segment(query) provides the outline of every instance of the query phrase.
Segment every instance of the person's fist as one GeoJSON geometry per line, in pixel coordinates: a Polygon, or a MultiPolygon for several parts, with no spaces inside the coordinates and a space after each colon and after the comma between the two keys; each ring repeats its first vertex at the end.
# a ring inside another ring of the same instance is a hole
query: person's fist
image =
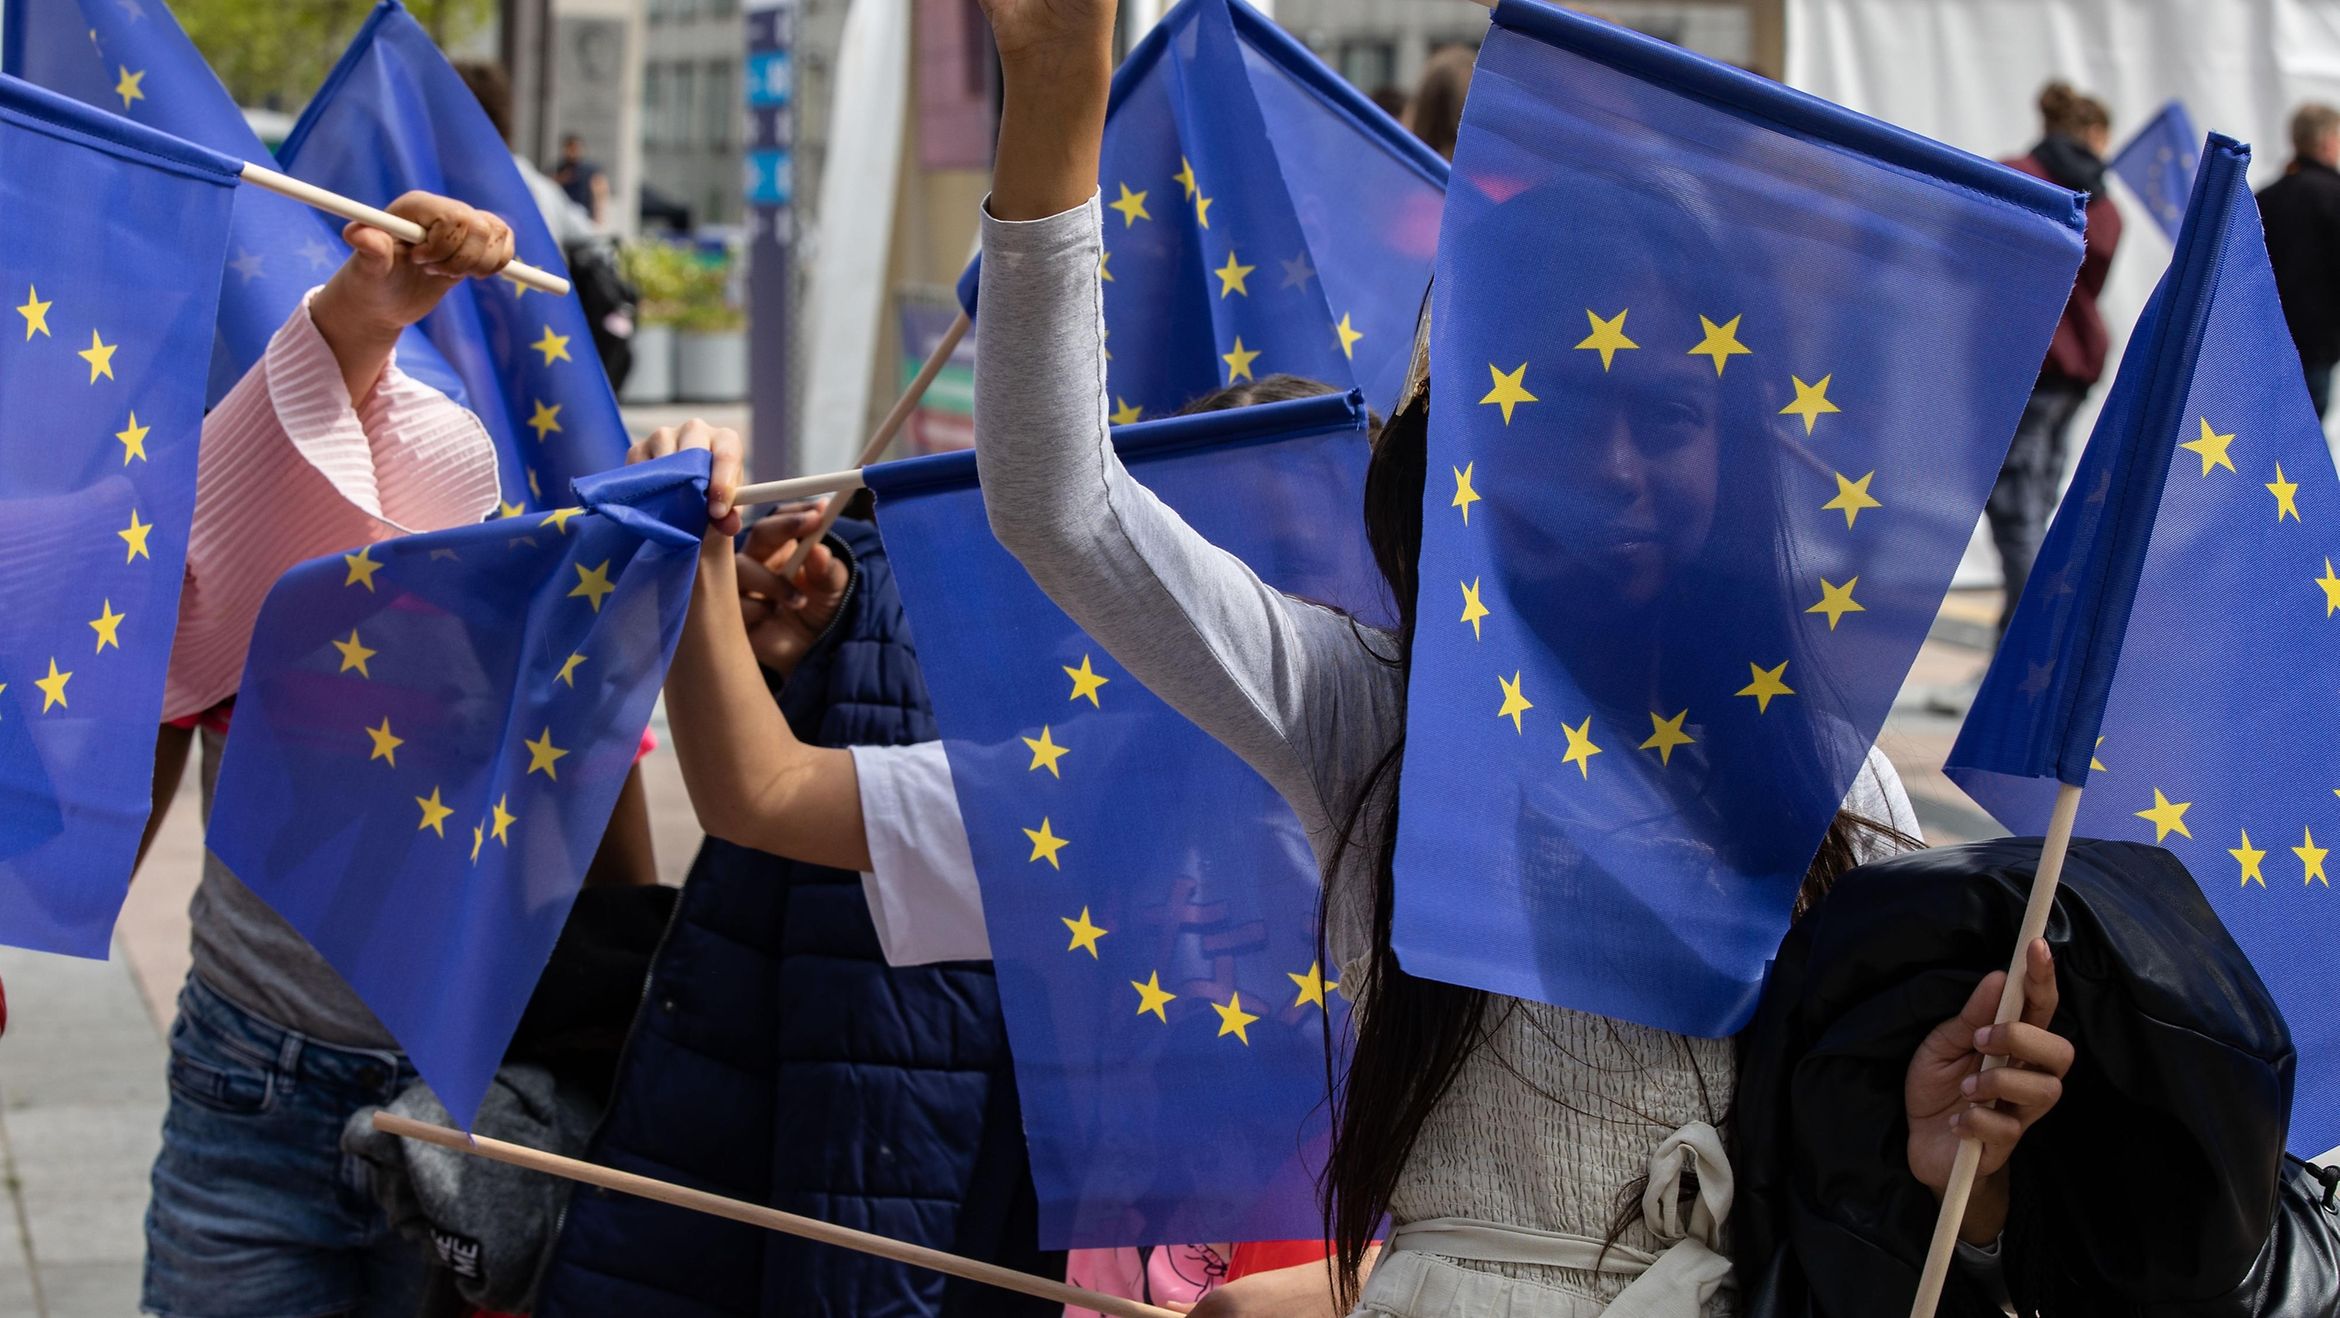
{"type": "Polygon", "coordinates": [[[389,213],[417,224],[424,232],[421,242],[407,243],[377,228],[353,222],[342,233],[352,252],[321,293],[313,312],[322,324],[328,316],[354,330],[392,335],[426,316],[449,290],[464,279],[493,276],[514,258],[513,229],[500,218],[459,201],[424,192],[408,192],[385,208],[389,213]]]}
{"type": "Polygon", "coordinates": [[[823,543],[815,543],[795,572],[785,579],[780,575],[802,538],[813,533],[821,520],[822,505],[817,502],[774,511],[751,527],[735,564],[741,611],[750,644],[760,664],[786,678],[832,622],[843,603],[850,577],[849,567],[823,543]]]}
{"type": "Polygon", "coordinates": [[[705,449],[711,452],[711,470],[708,489],[709,536],[729,537],[737,534],[741,520],[733,504],[744,470],[744,440],[736,430],[716,426],[695,417],[680,426],[661,427],[631,446],[627,458],[629,466],[689,449],[705,449]]]}

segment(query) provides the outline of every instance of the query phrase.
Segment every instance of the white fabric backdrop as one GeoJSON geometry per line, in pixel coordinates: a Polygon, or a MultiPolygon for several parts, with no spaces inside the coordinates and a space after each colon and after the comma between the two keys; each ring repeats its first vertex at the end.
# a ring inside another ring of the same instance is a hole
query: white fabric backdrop
{"type": "MultiPolygon", "coordinates": [[[[2218,130],[2254,145],[2254,186],[2273,180],[2289,158],[2288,113],[2303,99],[2340,103],[2340,7],[2329,0],[1786,0],[1786,76],[1792,85],[1973,152],[1997,158],[2020,154],[2037,140],[2036,92],[2057,77],[2104,98],[2113,110],[2115,148],[2173,96],[2185,102],[2199,130],[2218,130]]],[[[2126,225],[2101,304],[2113,332],[2116,363],[2128,330],[2167,263],[2170,246],[2133,198],[2117,185],[2112,191],[2126,225]]],[[[1979,536],[1959,574],[1961,585],[1997,582],[1996,556],[1979,536]]],[[[2072,457],[2083,447],[2105,387],[2100,385],[2073,426],[2072,457]]]]}

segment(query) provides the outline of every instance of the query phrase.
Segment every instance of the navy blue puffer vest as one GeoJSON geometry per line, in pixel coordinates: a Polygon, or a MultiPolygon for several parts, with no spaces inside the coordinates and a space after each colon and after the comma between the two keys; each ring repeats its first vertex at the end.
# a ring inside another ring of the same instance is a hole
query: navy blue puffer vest
{"type": "MultiPolygon", "coordinates": [[[[589,1154],[597,1162],[1023,1270],[1062,1277],[1063,1256],[1038,1254],[1028,1161],[994,977],[989,963],[894,969],[883,962],[858,876],[708,840],[695,861],[629,1041],[616,1095],[589,1154]]],[[[1054,1306],[867,1256],[582,1186],[569,1211],[536,1308],[540,1318],[658,1315],[842,1318],[1050,1314],[1054,1306]]],[[[906,744],[937,736],[927,692],[886,557],[873,525],[841,520],[832,536],[854,562],[852,591],[837,620],[777,696],[797,735],[813,745],[906,744]]]]}

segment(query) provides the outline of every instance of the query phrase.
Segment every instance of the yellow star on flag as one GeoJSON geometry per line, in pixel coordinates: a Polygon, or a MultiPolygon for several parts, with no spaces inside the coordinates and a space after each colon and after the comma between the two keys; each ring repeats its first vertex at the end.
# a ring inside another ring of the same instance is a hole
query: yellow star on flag
{"type": "Polygon", "coordinates": [[[1823,599],[1807,608],[1806,613],[1826,613],[1830,631],[1834,631],[1845,613],[1867,611],[1852,596],[1858,580],[1857,576],[1847,579],[1840,587],[1822,578],[1823,599]]]}
{"type": "Polygon", "coordinates": [[[2100,748],[2105,736],[2098,736],[2092,746],[2092,755],[2090,763],[2091,772],[2108,772],[2106,767],[2093,753],[2093,749],[2100,748]]]}
{"type": "Polygon", "coordinates": [[[1126,228],[1133,226],[1137,219],[1151,219],[1144,205],[1148,193],[1144,191],[1132,192],[1124,182],[1119,185],[1120,198],[1108,204],[1110,208],[1120,213],[1124,219],[1126,228]]]}
{"type": "Polygon", "coordinates": [[[1364,332],[1353,327],[1351,314],[1345,312],[1335,327],[1345,358],[1353,361],[1353,351],[1355,344],[1365,336],[1364,332]]]}
{"type": "Polygon", "coordinates": [[[1079,668],[1063,666],[1064,673],[1073,680],[1073,689],[1068,699],[1077,700],[1086,697],[1094,707],[1101,707],[1098,692],[1101,687],[1109,682],[1110,678],[1095,673],[1091,666],[1091,656],[1085,655],[1079,668]]]}
{"type": "Polygon", "coordinates": [[[118,81],[114,88],[115,93],[122,98],[124,112],[128,110],[134,101],[145,99],[142,87],[142,81],[146,71],[131,71],[125,66],[118,65],[118,81]]]}
{"type": "Polygon", "coordinates": [[[508,829],[518,818],[508,810],[508,795],[500,797],[492,808],[490,835],[501,844],[509,846],[508,829]]]}
{"type": "Polygon", "coordinates": [[[429,829],[444,839],[444,822],[453,813],[451,808],[444,805],[439,787],[435,786],[429,797],[413,798],[423,813],[417,830],[429,829]]]}
{"type": "Polygon", "coordinates": [[[1779,696],[1796,694],[1784,683],[1783,675],[1789,661],[1784,661],[1768,670],[1750,661],[1751,679],[1749,684],[1735,692],[1735,696],[1752,697],[1757,699],[1759,714],[1767,712],[1770,699],[1779,696]]]}
{"type": "Polygon", "coordinates": [[[1453,469],[1456,488],[1450,507],[1461,508],[1464,524],[1468,525],[1470,505],[1483,497],[1478,495],[1472,485],[1472,477],[1476,462],[1472,462],[1459,469],[1453,469]]]}
{"type": "Polygon", "coordinates": [[[1237,335],[1230,353],[1220,355],[1228,367],[1230,384],[1238,379],[1253,380],[1252,362],[1260,353],[1256,350],[1245,350],[1241,335],[1237,335]]]}
{"type": "Polygon", "coordinates": [[[485,826],[484,821],[480,824],[475,824],[473,832],[473,843],[470,855],[471,861],[476,865],[485,839],[485,826]]]}
{"type": "Polygon", "coordinates": [[[92,346],[75,354],[88,362],[90,367],[89,382],[93,384],[102,376],[108,379],[113,379],[112,359],[120,344],[107,345],[103,342],[97,331],[92,330],[92,346]]]}
{"type": "Polygon", "coordinates": [[[2322,883],[2327,889],[2331,886],[2324,870],[2324,861],[2330,850],[2315,846],[2311,828],[2303,830],[2303,844],[2290,848],[2303,863],[2303,886],[2310,882],[2322,883]]]}
{"type": "Polygon", "coordinates": [[[2218,434],[2204,416],[2200,421],[2200,434],[2197,439],[2181,443],[2178,447],[2197,453],[2201,460],[2200,475],[2207,477],[2214,467],[2223,467],[2231,473],[2236,470],[2229,454],[2229,448],[2236,436],[2232,433],[2218,434]]]}
{"type": "MultiPolygon", "coordinates": [[[[499,497],[498,508],[498,518],[503,519],[509,519],[519,517],[526,509],[523,503],[503,503],[499,497]]],[[[527,544],[534,545],[534,540],[526,540],[527,544]]],[[[513,542],[507,542],[509,546],[513,542]]]]}
{"type": "Polygon", "coordinates": [[[113,611],[109,598],[102,602],[101,615],[88,623],[97,633],[95,652],[101,653],[109,644],[120,650],[118,635],[119,628],[126,615],[113,611]]]}
{"type": "Polygon", "coordinates": [[[1695,739],[1682,730],[1687,713],[1685,709],[1668,718],[1662,718],[1653,711],[1650,715],[1653,727],[1651,737],[1639,744],[1638,749],[1659,751],[1662,765],[1670,765],[1671,750],[1679,746],[1694,743],[1695,739]]]}
{"type": "Polygon", "coordinates": [[[552,526],[562,533],[566,534],[566,525],[569,520],[584,513],[585,509],[578,507],[565,507],[548,512],[538,525],[543,526],[552,526]]]}
{"type": "Polygon", "coordinates": [[[1044,817],[1041,825],[1037,830],[1028,828],[1022,830],[1032,844],[1032,854],[1027,858],[1029,862],[1047,861],[1053,869],[1062,870],[1057,855],[1068,844],[1067,840],[1054,835],[1048,817],[1044,817]]]}
{"type": "Polygon", "coordinates": [[[2191,802],[2171,802],[2156,786],[2153,790],[2154,804],[2152,808],[2135,812],[2135,816],[2153,823],[2156,830],[2156,844],[2162,843],[2172,831],[2190,839],[2191,834],[2184,821],[2184,814],[2190,808],[2191,802]]]}
{"type": "Polygon", "coordinates": [[[532,416],[527,423],[535,432],[537,440],[542,444],[549,433],[559,433],[563,429],[558,418],[563,405],[545,403],[541,400],[534,400],[532,416]]]}
{"type": "Polygon", "coordinates": [[[43,301],[38,298],[37,289],[28,285],[28,302],[14,309],[26,320],[25,340],[29,341],[36,332],[47,337],[51,333],[46,320],[46,314],[53,305],[53,301],[43,301]]]}
{"type": "Polygon", "coordinates": [[[2296,521],[2301,520],[2296,501],[2297,483],[2288,481],[2279,462],[2275,466],[2275,480],[2265,484],[2265,488],[2276,498],[2278,507],[2277,520],[2281,521],[2287,516],[2296,521]]]}
{"type": "Polygon", "coordinates": [[[1287,978],[1293,981],[1297,989],[1297,995],[1292,1006],[1297,1007],[1312,1003],[1320,1008],[1327,1008],[1326,990],[1338,990],[1338,981],[1327,981],[1323,976],[1320,962],[1314,960],[1305,974],[1286,972],[1287,978]]]}
{"type": "Polygon", "coordinates": [[[604,598],[617,588],[606,576],[610,561],[606,560],[589,570],[580,564],[572,564],[579,577],[579,582],[567,596],[587,598],[594,612],[598,613],[604,598]]]}
{"type": "Polygon", "coordinates": [[[1831,374],[1822,376],[1816,384],[1807,384],[1799,376],[1790,376],[1797,396],[1795,400],[1781,409],[1781,413],[1801,417],[1808,437],[1812,432],[1818,415],[1836,413],[1841,410],[1825,396],[1832,379],[1831,374]]]}
{"type": "Polygon", "coordinates": [[[2340,575],[2335,575],[2331,559],[2327,556],[2324,561],[2324,575],[2315,582],[2324,590],[2327,617],[2331,616],[2336,609],[2340,609],[2340,575]]]}
{"type": "Polygon", "coordinates": [[[1711,358],[1718,378],[1723,374],[1728,358],[1734,355],[1751,355],[1752,350],[1742,345],[1736,336],[1742,317],[1736,314],[1720,326],[1702,314],[1699,318],[1705,335],[1700,343],[1688,350],[1688,355],[1706,355],[1711,358]]]}
{"type": "Polygon", "coordinates": [[[1044,724],[1041,735],[1038,739],[1026,737],[1020,738],[1033,754],[1027,771],[1035,771],[1045,768],[1055,777],[1061,779],[1058,762],[1067,752],[1067,748],[1053,742],[1050,728],[1044,724]]]}
{"type": "Polygon", "coordinates": [[[564,662],[556,675],[557,679],[569,688],[574,689],[573,675],[576,668],[587,659],[582,653],[573,653],[564,662]]]}
{"type": "Polygon", "coordinates": [[[2266,886],[2260,864],[2268,853],[2254,848],[2248,835],[2247,828],[2241,831],[2241,844],[2239,848],[2228,849],[2229,854],[2240,863],[2240,886],[2245,886],[2256,881],[2263,890],[2266,886]]]}
{"type": "Polygon", "coordinates": [[[1210,226],[1208,218],[1208,209],[1213,203],[1214,199],[1200,193],[1198,185],[1198,190],[1194,199],[1198,223],[1200,227],[1207,230],[1210,226]]]}
{"type": "Polygon", "coordinates": [[[1111,424],[1118,426],[1135,423],[1142,418],[1142,408],[1128,403],[1116,396],[1115,400],[1116,406],[1110,417],[1111,424]]]}
{"type": "Polygon", "coordinates": [[[543,355],[543,364],[549,366],[555,360],[572,361],[568,348],[569,336],[557,335],[547,323],[539,340],[528,346],[543,355]]]}
{"type": "Polygon", "coordinates": [[[1489,362],[1489,368],[1493,386],[1479,401],[1481,405],[1496,404],[1500,406],[1505,424],[1510,424],[1514,408],[1518,403],[1539,401],[1536,396],[1526,390],[1523,381],[1527,363],[1523,362],[1511,372],[1503,372],[1489,362]]]}
{"type": "Polygon", "coordinates": [[[1188,157],[1181,155],[1181,170],[1174,177],[1174,181],[1181,184],[1185,198],[1191,199],[1197,194],[1198,184],[1188,157]]]}
{"type": "Polygon", "coordinates": [[[548,724],[540,733],[539,739],[522,742],[530,754],[530,763],[523,776],[542,770],[550,780],[557,781],[556,761],[571,753],[551,743],[548,724]]]}
{"type": "Polygon", "coordinates": [[[1067,951],[1085,950],[1096,960],[1099,956],[1096,941],[1110,932],[1091,923],[1089,907],[1084,906],[1077,918],[1059,917],[1072,935],[1067,951]]]}
{"type": "Polygon", "coordinates": [[[125,429],[116,433],[114,437],[123,444],[125,450],[123,463],[126,467],[134,458],[143,461],[149,459],[143,444],[152,427],[140,425],[133,410],[129,415],[125,429]]]}
{"type": "Polygon", "coordinates": [[[72,671],[60,671],[53,657],[48,660],[47,677],[36,679],[35,685],[43,694],[42,712],[48,712],[51,708],[67,706],[65,691],[68,682],[73,675],[72,671]]]}
{"type": "Polygon", "coordinates": [[[1129,981],[1131,987],[1139,993],[1141,1000],[1136,1014],[1154,1014],[1162,1023],[1167,1023],[1165,1006],[1179,996],[1160,988],[1158,971],[1151,973],[1147,982],[1129,981]]]}
{"type": "Polygon", "coordinates": [[[367,661],[379,652],[363,646],[358,631],[354,628],[347,641],[334,640],[330,643],[341,653],[341,663],[337,672],[357,671],[363,677],[370,679],[370,672],[367,667],[367,661]]]}
{"type": "Polygon", "coordinates": [[[1638,349],[1639,345],[1625,336],[1622,327],[1629,310],[1621,310],[1606,321],[1588,308],[1585,313],[1591,328],[1589,335],[1574,346],[1579,350],[1596,350],[1600,353],[1604,372],[1609,370],[1616,352],[1621,350],[1638,349]]]}
{"type": "Polygon", "coordinates": [[[1497,678],[1503,693],[1503,700],[1498,712],[1498,718],[1508,717],[1514,722],[1515,732],[1524,733],[1521,716],[1527,710],[1534,706],[1522,693],[1522,673],[1515,670],[1514,678],[1508,680],[1497,678]]]}
{"type": "Polygon", "coordinates": [[[1871,495],[1870,486],[1875,474],[1873,470],[1857,480],[1849,479],[1841,473],[1832,473],[1837,484],[1837,495],[1821,507],[1825,511],[1843,511],[1848,529],[1854,528],[1859,511],[1882,507],[1882,503],[1871,495]]]}
{"type": "Polygon", "coordinates": [[[1592,716],[1588,715],[1579,726],[1571,727],[1562,722],[1567,741],[1567,747],[1563,757],[1563,762],[1576,764],[1583,778],[1589,779],[1589,758],[1602,752],[1591,740],[1588,733],[1592,716]]]}
{"type": "Polygon", "coordinates": [[[1220,296],[1222,300],[1232,292],[1248,297],[1246,278],[1257,267],[1239,264],[1235,253],[1230,249],[1226,264],[1212,272],[1221,280],[1220,296]]]}
{"type": "Polygon", "coordinates": [[[127,544],[125,563],[141,557],[151,558],[148,546],[148,537],[153,528],[152,523],[142,523],[137,510],[133,507],[129,527],[116,533],[127,544]]]}
{"type": "Polygon", "coordinates": [[[1111,252],[1101,249],[1098,270],[1098,274],[1101,282],[1117,282],[1109,269],[1111,252]]]}
{"type": "Polygon", "coordinates": [[[1229,1034],[1235,1035],[1244,1045],[1248,1046],[1247,1026],[1261,1018],[1257,1015],[1244,1011],[1241,1006],[1239,992],[1231,992],[1229,1003],[1225,1005],[1211,1004],[1220,1017],[1220,1026],[1217,1037],[1224,1037],[1229,1034]]]}
{"type": "Polygon", "coordinates": [[[378,729],[371,727],[364,729],[373,743],[368,761],[376,759],[384,760],[395,769],[394,749],[404,744],[404,739],[395,736],[391,730],[390,722],[386,716],[378,729]]]}
{"type": "Polygon", "coordinates": [[[1479,639],[1481,634],[1481,621],[1491,613],[1480,600],[1480,578],[1475,578],[1469,583],[1461,585],[1464,602],[1460,621],[1469,623],[1473,627],[1474,640],[1479,639]]]}
{"type": "Polygon", "coordinates": [[[344,586],[362,585],[372,593],[375,589],[373,577],[383,564],[370,559],[370,544],[356,552],[342,555],[347,569],[344,586]]]}

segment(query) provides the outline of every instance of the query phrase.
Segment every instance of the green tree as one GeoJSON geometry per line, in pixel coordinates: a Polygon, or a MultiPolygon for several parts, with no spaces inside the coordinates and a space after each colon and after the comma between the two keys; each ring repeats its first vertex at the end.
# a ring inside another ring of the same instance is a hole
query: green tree
{"type": "MultiPolygon", "coordinates": [[[[232,94],[242,104],[294,113],[307,101],[371,11],[375,0],[174,0],[172,10],[232,94]]],[[[497,16],[498,0],[410,0],[409,9],[444,49],[458,47],[486,29],[497,16]]]]}

